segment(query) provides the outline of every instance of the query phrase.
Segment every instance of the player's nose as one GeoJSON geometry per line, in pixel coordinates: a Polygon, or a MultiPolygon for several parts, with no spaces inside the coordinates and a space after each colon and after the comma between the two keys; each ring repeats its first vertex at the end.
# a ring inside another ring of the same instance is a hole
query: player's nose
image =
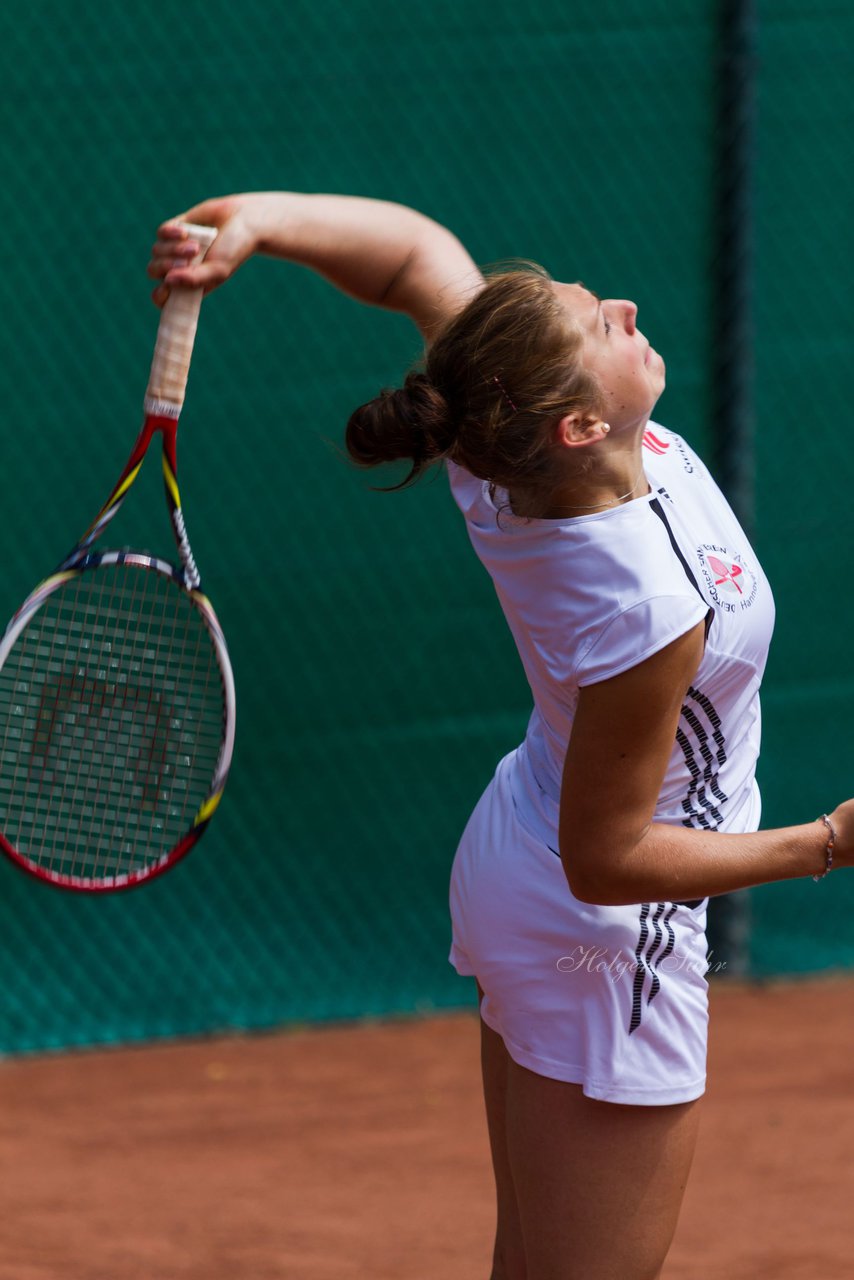
{"type": "Polygon", "coordinates": [[[636,327],[636,322],[638,311],[637,305],[633,301],[625,299],[616,299],[612,301],[612,306],[622,319],[623,326],[626,332],[630,335],[634,334],[636,327]]]}

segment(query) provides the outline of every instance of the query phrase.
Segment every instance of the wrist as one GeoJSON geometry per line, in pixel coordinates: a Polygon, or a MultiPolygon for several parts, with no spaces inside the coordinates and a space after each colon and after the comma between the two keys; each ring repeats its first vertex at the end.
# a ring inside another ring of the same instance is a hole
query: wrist
{"type": "Polygon", "coordinates": [[[240,195],[239,215],[244,226],[253,253],[282,257],[288,257],[285,229],[293,223],[294,205],[294,196],[284,192],[253,192],[240,195]]]}

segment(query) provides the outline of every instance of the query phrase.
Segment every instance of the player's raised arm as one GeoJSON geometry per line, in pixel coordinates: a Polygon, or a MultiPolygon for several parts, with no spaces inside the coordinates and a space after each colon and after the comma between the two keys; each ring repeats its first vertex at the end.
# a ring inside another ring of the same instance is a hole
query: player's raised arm
{"type": "Polygon", "coordinates": [[[186,266],[196,246],[172,221],[161,226],[149,266],[149,275],[165,283],[155,290],[155,301],[163,303],[166,285],[181,284],[216,288],[254,253],[287,259],[315,270],[342,291],[365,303],[407,314],[430,341],[479,289],[483,278],[467,251],[450,231],[417,211],[394,203],[357,197],[276,192],[234,195],[202,202],[181,216],[188,221],[216,226],[220,233],[213,251],[202,266],[186,266]]]}

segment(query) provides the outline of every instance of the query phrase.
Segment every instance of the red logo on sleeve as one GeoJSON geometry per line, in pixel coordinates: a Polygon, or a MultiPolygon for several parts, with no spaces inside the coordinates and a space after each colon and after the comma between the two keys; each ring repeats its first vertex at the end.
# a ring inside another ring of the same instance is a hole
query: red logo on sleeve
{"type": "Polygon", "coordinates": [[[652,452],[660,456],[665,454],[670,449],[670,443],[660,439],[650,430],[648,429],[644,432],[642,440],[643,446],[652,452]]]}

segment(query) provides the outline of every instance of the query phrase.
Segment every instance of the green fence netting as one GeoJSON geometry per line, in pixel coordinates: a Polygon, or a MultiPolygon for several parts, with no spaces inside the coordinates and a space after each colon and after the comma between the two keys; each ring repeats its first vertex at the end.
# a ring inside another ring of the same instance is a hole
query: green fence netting
{"type": "MultiPolygon", "coordinates": [[[[634,297],[656,346],[669,354],[668,390],[657,415],[705,449],[710,441],[716,13],[712,0],[598,0],[405,4],[361,0],[134,7],[40,1],[0,16],[5,65],[0,144],[5,182],[2,295],[5,506],[0,613],[9,613],[63,552],[104,499],[136,429],[156,322],[143,272],[156,222],[211,193],[275,187],[369,194],[412,204],[451,226],[483,263],[517,255],[541,260],[558,278],[582,278],[605,295],[634,297]]],[[[403,319],[361,309],[303,270],[257,260],[205,304],[181,436],[182,496],[194,547],[231,646],[239,695],[236,765],[221,810],[199,850],[163,880],[126,896],[80,901],[0,866],[0,1050],[18,1051],[464,1004],[470,994],[447,965],[446,882],[457,836],[497,757],[523,734],[529,695],[486,577],[473,559],[442,478],[401,495],[376,495],[336,450],[347,414],[419,355],[418,337],[403,319]]],[[[840,268],[852,184],[843,165],[850,112],[844,59],[854,22],[839,6],[774,3],[763,23],[759,331],[761,496],[757,537],[782,606],[763,769],[768,821],[813,815],[846,790],[846,718],[854,702],[844,660],[851,613],[843,573],[851,531],[845,345],[850,329],[840,268]]],[[[764,890],[754,905],[754,957],[763,972],[853,963],[846,923],[851,894],[844,882],[764,890]]],[[[115,532],[158,551],[170,547],[156,466],[151,461],[115,532]]]]}
{"type": "MultiPolygon", "coordinates": [[[[793,0],[768,0],[761,6],[759,141],[757,163],[757,283],[756,340],[758,409],[756,543],[776,592],[778,619],[764,696],[766,746],[760,768],[767,823],[797,822],[821,812],[851,793],[854,775],[849,726],[854,705],[850,639],[854,607],[848,585],[854,563],[854,454],[849,437],[852,330],[847,244],[854,215],[854,180],[845,154],[854,123],[850,85],[854,62],[854,11],[842,3],[801,4],[793,0]]],[[[854,963],[854,879],[845,874],[817,886],[802,881],[754,891],[753,968],[758,974],[830,968],[854,963]]]]}

